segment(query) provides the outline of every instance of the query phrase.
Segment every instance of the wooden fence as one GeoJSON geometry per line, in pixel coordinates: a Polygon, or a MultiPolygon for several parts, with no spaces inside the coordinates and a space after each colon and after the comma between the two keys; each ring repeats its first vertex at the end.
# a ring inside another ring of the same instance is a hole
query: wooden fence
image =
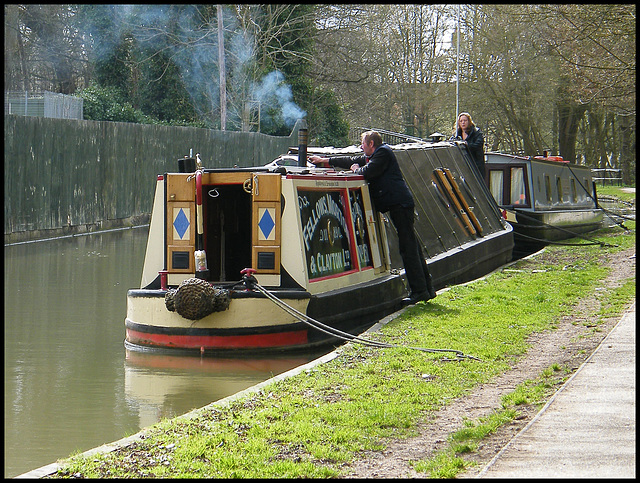
{"type": "Polygon", "coordinates": [[[298,124],[287,138],[248,132],[226,132],[195,128],[98,121],[86,121],[5,115],[4,182],[5,243],[115,226],[122,220],[148,215],[151,211],[157,174],[178,170],[177,160],[192,152],[199,153],[205,168],[260,166],[267,163],[297,144],[298,124]]]}

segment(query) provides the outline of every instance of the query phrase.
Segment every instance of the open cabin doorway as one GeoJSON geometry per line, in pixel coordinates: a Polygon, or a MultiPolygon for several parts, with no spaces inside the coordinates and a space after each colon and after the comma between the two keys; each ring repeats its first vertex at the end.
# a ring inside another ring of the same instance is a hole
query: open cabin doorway
{"type": "Polygon", "coordinates": [[[252,220],[252,209],[251,194],[245,191],[242,184],[223,184],[219,185],[203,185],[203,202],[204,232],[203,241],[207,257],[208,268],[210,272],[210,281],[215,282],[240,281],[242,277],[241,270],[251,266],[252,220]]]}

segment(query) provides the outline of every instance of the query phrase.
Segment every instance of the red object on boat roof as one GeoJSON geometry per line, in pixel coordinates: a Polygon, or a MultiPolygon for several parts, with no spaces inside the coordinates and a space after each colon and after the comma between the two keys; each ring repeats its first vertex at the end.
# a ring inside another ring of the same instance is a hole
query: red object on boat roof
{"type": "Polygon", "coordinates": [[[538,159],[552,161],[560,162],[565,163],[569,163],[569,161],[568,160],[564,160],[562,156],[534,156],[534,159],[538,159]]]}

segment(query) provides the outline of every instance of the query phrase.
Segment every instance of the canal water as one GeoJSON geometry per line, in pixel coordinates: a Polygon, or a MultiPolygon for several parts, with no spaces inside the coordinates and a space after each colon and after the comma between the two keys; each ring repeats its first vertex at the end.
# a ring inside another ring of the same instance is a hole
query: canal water
{"type": "Polygon", "coordinates": [[[4,313],[5,401],[4,436],[4,477],[12,477],[129,435],[164,418],[174,417],[228,396],[316,358],[321,354],[269,359],[224,359],[146,354],[126,351],[123,345],[127,290],[140,285],[148,227],[129,229],[5,246],[4,313]]]}

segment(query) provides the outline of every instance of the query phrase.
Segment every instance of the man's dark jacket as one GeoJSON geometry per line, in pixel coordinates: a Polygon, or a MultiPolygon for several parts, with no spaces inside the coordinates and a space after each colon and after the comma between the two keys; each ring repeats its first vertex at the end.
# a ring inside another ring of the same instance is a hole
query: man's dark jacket
{"type": "Polygon", "coordinates": [[[380,212],[387,212],[392,206],[401,206],[407,208],[414,208],[414,202],[413,197],[403,177],[395,155],[389,145],[383,144],[378,146],[367,162],[366,155],[352,156],[338,156],[329,158],[329,165],[348,169],[355,163],[361,166],[353,173],[363,175],[369,186],[371,196],[376,209],[380,212]]]}

